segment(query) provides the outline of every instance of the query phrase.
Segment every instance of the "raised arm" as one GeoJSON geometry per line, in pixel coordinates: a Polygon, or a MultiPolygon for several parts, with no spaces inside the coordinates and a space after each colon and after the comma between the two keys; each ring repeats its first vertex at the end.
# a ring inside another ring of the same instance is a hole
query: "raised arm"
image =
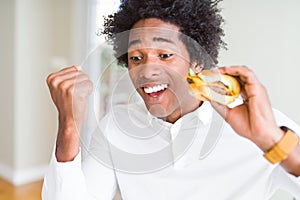
{"type": "MultiPolygon", "coordinates": [[[[244,66],[235,66],[231,67],[227,67],[219,68],[219,72],[221,73],[239,77],[242,83],[242,90],[243,104],[233,108],[227,107],[214,102],[211,102],[213,106],[231,126],[238,134],[254,142],[262,151],[267,152],[282,140],[286,133],[286,132],[277,126],[268,96],[266,90],[256,77],[253,71],[244,66]]],[[[291,139],[291,148],[287,158],[281,161],[280,164],[290,173],[296,176],[300,176],[300,148],[299,143],[297,146],[297,136],[291,139]]]]}
{"type": "Polygon", "coordinates": [[[76,66],[71,66],[73,67],[65,68],[58,72],[50,74],[47,79],[47,82],[53,101],[57,108],[59,116],[59,123],[57,139],[56,144],[56,152],[55,154],[58,162],[63,162],[72,161],[79,152],[79,145],[80,137],[79,132],[84,121],[86,117],[87,111],[87,97],[91,94],[92,90],[92,83],[89,79],[88,75],[83,72],[80,67],[76,66]]]}
{"type": "Polygon", "coordinates": [[[44,200],[77,200],[112,199],[115,193],[116,187],[116,181],[113,169],[107,168],[95,160],[92,156],[88,156],[83,162],[81,158],[79,143],[80,143],[80,136],[79,132],[87,114],[87,97],[92,93],[92,83],[89,79],[88,75],[83,72],[80,67],[73,66],[51,74],[47,77],[47,83],[54,103],[57,108],[59,117],[59,124],[55,152],[52,157],[50,165],[44,179],[42,195],[44,200]]]}

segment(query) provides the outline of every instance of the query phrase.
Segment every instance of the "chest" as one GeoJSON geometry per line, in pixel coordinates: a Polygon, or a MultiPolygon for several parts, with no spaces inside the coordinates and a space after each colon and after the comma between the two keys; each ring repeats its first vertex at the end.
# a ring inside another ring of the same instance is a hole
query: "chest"
{"type": "Polygon", "coordinates": [[[221,138],[211,153],[204,158],[199,159],[199,155],[194,152],[186,151],[184,155],[175,162],[164,168],[151,173],[130,174],[122,173],[117,173],[118,183],[124,199],[168,199],[172,200],[189,199],[193,200],[204,199],[218,200],[223,199],[237,200],[246,199],[265,199],[269,192],[270,176],[271,172],[268,168],[262,157],[252,144],[248,144],[247,141],[237,141],[232,138],[221,138]]]}

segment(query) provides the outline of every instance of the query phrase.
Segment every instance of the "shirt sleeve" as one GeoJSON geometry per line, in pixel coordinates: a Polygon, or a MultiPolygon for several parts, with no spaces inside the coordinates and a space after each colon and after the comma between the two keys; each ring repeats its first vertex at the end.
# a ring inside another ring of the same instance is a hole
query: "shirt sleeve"
{"type": "Polygon", "coordinates": [[[81,158],[81,153],[78,154],[73,161],[69,162],[57,162],[55,155],[53,152],[48,170],[45,175],[44,180],[42,192],[42,200],[92,200],[97,199],[102,200],[112,200],[116,192],[116,181],[114,171],[104,166],[93,158],[92,156],[87,156],[82,163],[81,158]]]}
{"type": "MultiPolygon", "coordinates": [[[[290,193],[295,198],[300,200],[300,178],[288,173],[285,169],[278,164],[274,169],[273,173],[272,184],[274,189],[281,189],[286,191],[290,193]]],[[[300,126],[290,119],[285,115],[279,111],[278,110],[274,110],[275,117],[277,122],[278,126],[286,126],[291,129],[299,136],[300,132],[300,126]]]]}
{"type": "Polygon", "coordinates": [[[297,177],[286,172],[286,170],[279,165],[274,169],[272,179],[273,189],[275,192],[278,188],[279,189],[286,191],[292,195],[295,199],[300,200],[300,177],[297,177]]]}
{"type": "Polygon", "coordinates": [[[275,109],[273,109],[274,115],[275,115],[275,119],[279,127],[280,126],[285,126],[289,128],[294,131],[294,133],[300,137],[300,127],[297,123],[286,116],[286,115],[279,111],[275,109]]]}

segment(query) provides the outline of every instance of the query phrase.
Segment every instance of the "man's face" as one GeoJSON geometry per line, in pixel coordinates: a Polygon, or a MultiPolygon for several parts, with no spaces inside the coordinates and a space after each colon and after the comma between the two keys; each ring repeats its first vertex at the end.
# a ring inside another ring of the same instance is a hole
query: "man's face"
{"type": "Polygon", "coordinates": [[[148,109],[154,116],[165,119],[171,122],[176,120],[183,115],[195,109],[200,103],[188,93],[188,85],[183,78],[187,76],[190,65],[189,55],[185,45],[180,39],[179,27],[162,21],[158,19],[151,18],[138,21],[131,29],[128,46],[128,66],[131,79],[136,89],[143,99],[148,109]]]}

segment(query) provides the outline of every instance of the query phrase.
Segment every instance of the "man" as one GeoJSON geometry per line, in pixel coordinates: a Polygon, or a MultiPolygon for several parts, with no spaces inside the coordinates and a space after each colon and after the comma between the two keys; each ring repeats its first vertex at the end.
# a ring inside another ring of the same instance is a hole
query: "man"
{"type": "Polygon", "coordinates": [[[210,69],[212,61],[217,62],[218,50],[224,44],[221,39],[223,31],[220,27],[222,22],[216,2],[205,0],[156,0],[144,1],[124,0],[117,13],[107,18],[104,32],[113,44],[119,63],[128,67],[131,80],[144,103],[116,107],[101,121],[98,128],[95,132],[88,148],[89,156],[81,162],[79,142],[80,138],[79,132],[85,120],[88,106],[86,98],[92,92],[92,85],[87,75],[77,66],[70,67],[49,75],[47,80],[53,100],[59,112],[59,126],[55,152],[51,161],[49,170],[45,177],[43,192],[43,199],[112,199],[118,186],[124,199],[268,199],[279,188],[289,191],[294,196],[300,199],[300,150],[299,141],[289,129],[299,132],[300,128],[280,113],[272,110],[265,89],[251,70],[243,66],[222,67],[218,69],[219,73],[238,77],[241,81],[243,102],[231,108],[212,101],[199,101],[188,92],[188,84],[183,81],[191,68],[196,74],[205,69],[210,69]],[[226,119],[220,121],[220,116],[226,119]]]}

